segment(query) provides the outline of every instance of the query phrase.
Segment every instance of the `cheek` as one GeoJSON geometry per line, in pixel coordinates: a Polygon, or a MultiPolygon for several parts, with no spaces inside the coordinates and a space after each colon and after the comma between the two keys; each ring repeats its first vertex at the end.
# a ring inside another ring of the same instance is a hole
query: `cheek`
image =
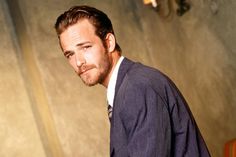
{"type": "Polygon", "coordinates": [[[84,56],[86,61],[88,62],[86,63],[95,64],[97,66],[99,66],[101,61],[103,60],[106,54],[105,53],[105,49],[104,49],[101,47],[97,47],[93,49],[92,48],[90,52],[85,54],[84,56]]]}
{"type": "Polygon", "coordinates": [[[73,57],[70,59],[68,59],[68,61],[71,67],[73,67],[74,70],[77,70],[77,66],[74,58],[73,57]]]}
{"type": "Polygon", "coordinates": [[[91,65],[92,64],[97,65],[99,58],[97,57],[99,57],[96,52],[92,51],[90,51],[84,54],[84,58],[86,62],[87,65],[91,65]]]}

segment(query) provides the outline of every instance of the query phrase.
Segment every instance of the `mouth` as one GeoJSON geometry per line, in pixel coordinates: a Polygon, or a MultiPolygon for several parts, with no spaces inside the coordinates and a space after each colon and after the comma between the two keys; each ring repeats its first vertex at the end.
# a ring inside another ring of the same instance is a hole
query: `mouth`
{"type": "Polygon", "coordinates": [[[79,75],[80,76],[88,72],[90,70],[84,70],[80,72],[79,75]]]}
{"type": "Polygon", "coordinates": [[[92,69],[94,68],[92,67],[88,68],[84,69],[86,68],[81,69],[78,73],[79,76],[83,76],[82,75],[87,73],[92,69]]]}
{"type": "Polygon", "coordinates": [[[78,71],[77,72],[78,76],[81,76],[87,73],[91,70],[95,68],[96,68],[96,66],[92,64],[90,65],[83,65],[80,67],[78,67],[78,71]]]}

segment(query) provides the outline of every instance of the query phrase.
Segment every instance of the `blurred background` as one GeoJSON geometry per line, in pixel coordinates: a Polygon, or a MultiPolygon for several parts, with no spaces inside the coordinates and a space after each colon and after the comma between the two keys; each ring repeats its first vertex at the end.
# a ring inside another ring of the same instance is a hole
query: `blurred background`
{"type": "Polygon", "coordinates": [[[44,0],[37,1],[28,0],[0,0],[0,85],[0,157],[109,157],[109,121],[107,116],[106,89],[99,85],[92,88],[86,87],[76,75],[62,54],[54,28],[54,24],[58,16],[73,5],[85,4],[93,6],[104,11],[112,20],[117,39],[123,51],[123,55],[131,59],[159,69],[166,74],[174,81],[185,97],[213,157],[222,157],[224,152],[224,145],[227,141],[236,138],[236,46],[236,16],[234,10],[236,6],[236,1],[230,0],[194,0],[188,1],[192,8],[181,16],[176,15],[177,2],[169,0],[174,8],[168,8],[168,0],[161,0],[162,7],[158,10],[153,8],[152,4],[144,4],[142,0],[44,0]],[[169,18],[164,17],[170,12],[169,18]]]}

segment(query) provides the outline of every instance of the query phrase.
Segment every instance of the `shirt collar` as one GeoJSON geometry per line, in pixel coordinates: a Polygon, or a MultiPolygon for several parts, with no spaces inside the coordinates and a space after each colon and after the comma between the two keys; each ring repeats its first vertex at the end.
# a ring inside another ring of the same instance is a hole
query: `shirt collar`
{"type": "Polygon", "coordinates": [[[108,84],[107,91],[107,98],[108,104],[112,106],[113,108],[113,104],[115,92],[115,88],[118,74],[118,72],[120,65],[124,58],[125,57],[121,56],[118,61],[117,64],[116,64],[111,76],[111,77],[108,84]]]}

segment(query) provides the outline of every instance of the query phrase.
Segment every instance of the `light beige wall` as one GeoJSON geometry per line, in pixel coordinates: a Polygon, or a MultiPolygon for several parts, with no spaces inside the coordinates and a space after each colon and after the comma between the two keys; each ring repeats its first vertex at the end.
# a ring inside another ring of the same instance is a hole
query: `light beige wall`
{"type": "Polygon", "coordinates": [[[61,53],[53,27],[56,17],[71,6],[77,4],[89,4],[105,11],[113,21],[114,26],[118,41],[123,49],[123,55],[146,64],[160,69],[173,79],[184,95],[194,115],[213,157],[223,156],[223,146],[226,141],[236,137],[236,127],[234,123],[236,119],[236,95],[235,80],[236,76],[235,51],[236,32],[234,29],[236,22],[233,10],[236,6],[236,1],[230,0],[226,3],[219,1],[192,0],[192,10],[182,17],[174,16],[168,20],[162,20],[157,13],[142,4],[142,1],[130,0],[122,0],[118,1],[112,0],[104,0],[100,1],[92,0],[71,1],[47,0],[36,1],[26,0],[12,0],[10,4],[18,5],[24,24],[20,21],[17,22],[18,16],[13,15],[12,20],[16,22],[12,25],[18,33],[11,35],[6,11],[0,15],[0,23],[3,27],[0,46],[2,57],[0,61],[1,82],[0,87],[1,92],[0,99],[1,106],[0,111],[0,138],[1,142],[0,147],[0,156],[8,157],[17,155],[24,157],[33,152],[33,156],[63,156],[67,157],[88,156],[104,157],[109,155],[109,124],[106,109],[106,90],[100,86],[89,88],[85,86],[74,73],[61,53]],[[217,15],[211,9],[214,1],[219,6],[217,15]],[[18,52],[14,46],[15,37],[20,48],[18,52]],[[25,38],[20,37],[22,33],[25,38]]]}
{"type": "Polygon", "coordinates": [[[16,50],[17,49],[13,41],[11,31],[12,29],[7,18],[9,18],[5,11],[5,3],[0,2],[0,24],[1,28],[0,31],[1,37],[0,50],[1,54],[0,65],[0,115],[0,157],[14,157],[18,156],[25,157],[32,157],[32,152],[35,157],[44,157],[45,155],[43,147],[35,120],[32,110],[31,106],[31,102],[27,91],[25,82],[23,77],[22,72],[21,66],[19,61],[19,57],[16,50]]]}

